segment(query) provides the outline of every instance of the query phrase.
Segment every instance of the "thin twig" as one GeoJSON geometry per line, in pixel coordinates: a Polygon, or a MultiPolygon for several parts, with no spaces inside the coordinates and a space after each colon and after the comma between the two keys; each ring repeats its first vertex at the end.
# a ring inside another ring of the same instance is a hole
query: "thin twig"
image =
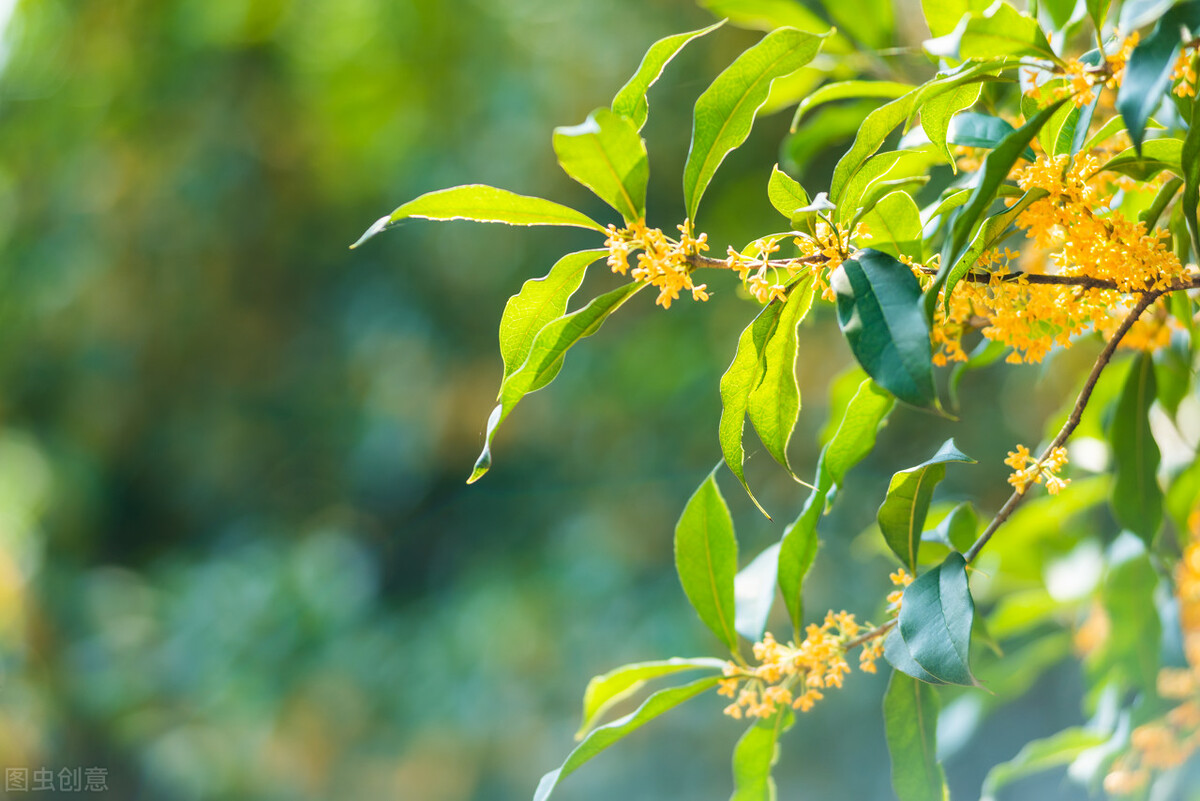
{"type": "MultiPolygon", "coordinates": [[[[1007,282],[1022,280],[1029,284],[1071,286],[1089,289],[1104,289],[1119,290],[1118,285],[1113,281],[1085,276],[1050,275],[1019,272],[1006,275],[1000,280],[1007,282]]],[[[762,264],[775,269],[822,264],[829,260],[822,253],[809,256],[785,259],[755,260],[754,263],[762,264]]],[[[699,254],[688,254],[687,261],[695,269],[730,269],[728,261],[699,254]]],[[[1159,295],[1176,291],[1200,288],[1200,276],[1192,276],[1155,291],[1159,295]]],[[[993,273],[981,272],[968,272],[960,279],[969,283],[990,283],[994,277],[993,273]]],[[[932,276],[937,273],[936,269],[922,267],[922,272],[932,276]]]]}
{"type": "Polygon", "coordinates": [[[892,629],[896,624],[896,620],[893,619],[855,638],[850,640],[843,646],[843,650],[849,650],[862,645],[871,640],[884,635],[892,629]]]}
{"type": "MultiPolygon", "coordinates": [[[[1147,308],[1168,290],[1155,290],[1143,294],[1128,315],[1124,318],[1095,363],[1076,401],[1068,419],[1054,439],[1040,456],[1035,466],[1040,467],[1056,449],[1062,446],[1081,422],[1083,412],[1102,372],[1111,359],[1120,341],[1147,308]]],[[[1014,491],[964,557],[968,563],[973,561],[997,530],[1025,498],[1026,493],[1014,491]]]]}

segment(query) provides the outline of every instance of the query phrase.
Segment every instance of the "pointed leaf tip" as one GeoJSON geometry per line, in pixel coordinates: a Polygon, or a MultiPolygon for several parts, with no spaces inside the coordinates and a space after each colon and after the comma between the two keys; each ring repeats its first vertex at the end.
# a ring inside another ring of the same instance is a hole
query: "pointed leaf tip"
{"type": "Polygon", "coordinates": [[[388,225],[391,219],[390,215],[385,215],[374,222],[354,243],[349,246],[350,249],[355,249],[385,229],[388,225]]]}

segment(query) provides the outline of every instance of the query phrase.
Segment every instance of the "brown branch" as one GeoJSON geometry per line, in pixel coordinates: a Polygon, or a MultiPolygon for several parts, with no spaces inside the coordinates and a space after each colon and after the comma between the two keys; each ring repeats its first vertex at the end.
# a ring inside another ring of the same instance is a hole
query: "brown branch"
{"type": "MultiPolygon", "coordinates": [[[[1056,449],[1062,446],[1081,422],[1083,412],[1102,372],[1111,359],[1119,343],[1143,312],[1164,293],[1171,290],[1157,290],[1144,293],[1116,330],[1094,365],[1078,397],[1066,422],[1038,459],[1035,466],[1040,467],[1056,449]]],[[[1015,491],[1008,499],[969,550],[964,556],[966,562],[972,562],[998,529],[1009,517],[1026,496],[1025,492],[1015,491]]]]}
{"type": "MultiPolygon", "coordinates": [[[[1001,280],[1007,282],[1022,280],[1029,284],[1071,286],[1089,289],[1102,289],[1121,290],[1114,281],[1083,276],[1048,275],[1020,272],[1006,275],[1001,280]]],[[[791,267],[824,264],[828,259],[822,253],[810,256],[782,259],[766,260],[765,264],[770,268],[783,269],[791,267]]],[[[699,254],[688,254],[687,261],[694,269],[731,269],[728,261],[699,254]]],[[[1155,291],[1156,296],[1171,292],[1200,288],[1200,276],[1192,276],[1155,291]]],[[[982,272],[967,272],[960,280],[972,283],[989,283],[994,277],[992,273],[982,272]]],[[[935,275],[938,270],[931,268],[921,268],[926,275],[935,275]]],[[[755,261],[759,265],[765,262],[755,261]]]]}
{"type": "Polygon", "coordinates": [[[861,635],[850,640],[843,646],[843,650],[847,651],[860,646],[871,640],[882,636],[888,633],[896,624],[896,620],[893,619],[861,635]]]}

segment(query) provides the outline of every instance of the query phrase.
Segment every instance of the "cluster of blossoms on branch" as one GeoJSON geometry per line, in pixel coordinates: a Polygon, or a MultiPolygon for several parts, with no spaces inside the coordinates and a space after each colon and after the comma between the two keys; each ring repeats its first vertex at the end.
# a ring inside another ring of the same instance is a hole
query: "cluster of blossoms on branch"
{"type": "Polygon", "coordinates": [[[623,275],[630,271],[628,257],[637,250],[637,265],[630,274],[637,281],[649,284],[660,289],[656,304],[668,309],[684,290],[690,291],[694,300],[704,301],[709,298],[706,284],[694,285],[688,257],[708,251],[707,234],[694,235],[689,219],[677,227],[680,233],[678,240],[667,237],[661,229],[647,227],[644,220],[638,219],[622,230],[611,224],[607,228],[608,237],[604,245],[610,250],[607,262],[613,272],[623,275]]]}
{"type": "MultiPolygon", "coordinates": [[[[1109,336],[1130,308],[1128,293],[1162,290],[1192,275],[1168,247],[1169,234],[1113,212],[1112,182],[1099,176],[1101,161],[1091,153],[1074,158],[1043,156],[1014,176],[1025,192],[1044,191],[1045,196],[1029,204],[1016,219],[1016,225],[1027,231],[1029,243],[1020,273],[1010,272],[1010,263],[1021,256],[1006,248],[981,255],[980,264],[991,268],[987,282],[962,282],[950,297],[947,312],[939,311],[931,335],[937,350],[935,364],[967,359],[961,340],[966,331],[982,325],[983,336],[1011,347],[1008,362],[1039,363],[1055,344],[1069,348],[1073,338],[1091,328],[1109,336]],[[1029,275],[1052,275],[1111,283],[1114,288],[1074,285],[1038,284],[1028,280],[1029,275]]],[[[1151,309],[1121,345],[1150,349],[1167,344],[1170,334],[1168,318],[1151,309]]]]}
{"type": "MultiPolygon", "coordinates": [[[[725,714],[735,718],[747,717],[766,718],[787,707],[806,712],[825,696],[820,690],[832,687],[841,688],[850,668],[846,655],[849,642],[865,630],[852,613],[829,611],[821,625],[808,624],[802,643],[778,643],[770,632],[765,633],[762,640],[753,646],[754,657],[761,664],[753,667],[727,662],[718,693],[735,700],[724,709],[725,714]]],[[[859,655],[859,668],[865,672],[874,673],[883,648],[882,640],[876,639],[865,644],[859,655]]]]}
{"type": "Polygon", "coordinates": [[[1056,495],[1070,483],[1069,479],[1061,478],[1058,474],[1068,461],[1068,453],[1065,447],[1054,448],[1043,460],[1035,459],[1026,446],[1018,444],[1015,451],[1009,452],[1005,464],[1014,470],[1008,481],[1018,493],[1024,493],[1031,484],[1045,484],[1047,491],[1052,495],[1056,495]]]}

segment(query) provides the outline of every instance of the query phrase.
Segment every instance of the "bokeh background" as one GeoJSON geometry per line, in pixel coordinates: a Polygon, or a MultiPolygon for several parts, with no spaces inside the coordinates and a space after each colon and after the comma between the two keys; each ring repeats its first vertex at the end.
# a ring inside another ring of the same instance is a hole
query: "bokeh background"
{"type": "MultiPolygon", "coordinates": [[[[498,437],[493,472],[465,487],[501,372],[494,333],[506,298],[565,250],[600,244],[586,232],[409,222],[352,252],[346,247],[375,218],[423,191],[477,181],[568,202],[608,222],[610,214],[555,166],[549,132],[606,103],[657,37],[710,24],[713,15],[684,0],[9,0],[1,5],[0,86],[0,768],[104,767],[112,799],[392,799],[508,801],[525,797],[570,748],[586,679],[624,661],[716,653],[716,644],[689,609],[672,570],[672,525],[687,496],[716,462],[717,381],[753,308],[728,284],[707,305],[681,301],[667,313],[642,296],[571,356],[554,386],[525,400],[498,437]]],[[[995,508],[1004,493],[1003,449],[1038,437],[1029,420],[1061,403],[1067,387],[998,366],[973,375],[963,387],[963,425],[899,409],[822,530],[825,544],[809,582],[809,606],[879,616],[890,564],[864,535],[891,471],[922,461],[949,435],[982,463],[951,474],[941,494],[995,508]]],[[[741,731],[712,696],[654,723],[571,777],[558,791],[564,800],[722,798],[730,792],[729,750],[741,731]]],[[[786,736],[778,780],[786,799],[890,798],[879,705],[884,678],[856,675],[786,736]]],[[[695,95],[758,33],[728,27],[685,50],[650,96],[651,223],[671,229],[683,212],[678,187],[695,95]]],[[[1025,706],[990,720],[984,734],[943,735],[953,787],[971,795],[989,764],[1011,757],[1022,742],[1079,720],[1077,670],[1066,663],[1032,685],[1025,706]]],[[[713,183],[702,222],[718,252],[778,226],[763,189],[788,128],[788,113],[767,116],[713,183]]],[[[814,314],[799,365],[805,405],[792,454],[802,473],[813,468],[829,383],[849,358],[829,314],[814,314]]],[[[747,468],[777,522],[768,522],[723,478],[748,558],[777,538],[805,495],[758,450],[747,468]]],[[[850,103],[798,145],[795,174],[818,191],[865,109],[850,103]]],[[[611,281],[595,269],[585,292],[611,281]]]]}

